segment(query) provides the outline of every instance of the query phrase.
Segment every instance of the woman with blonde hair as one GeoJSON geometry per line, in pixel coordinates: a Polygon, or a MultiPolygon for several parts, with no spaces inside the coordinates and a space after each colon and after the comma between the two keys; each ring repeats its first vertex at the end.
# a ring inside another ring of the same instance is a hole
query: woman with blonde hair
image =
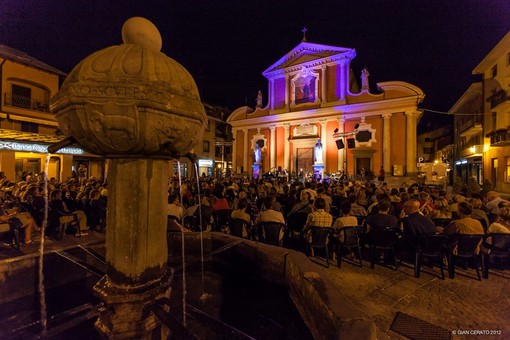
{"type": "Polygon", "coordinates": [[[443,218],[452,218],[452,213],[449,206],[448,202],[445,198],[441,197],[442,198],[439,198],[434,201],[434,205],[436,209],[431,212],[426,216],[430,218],[430,219],[443,218]]]}

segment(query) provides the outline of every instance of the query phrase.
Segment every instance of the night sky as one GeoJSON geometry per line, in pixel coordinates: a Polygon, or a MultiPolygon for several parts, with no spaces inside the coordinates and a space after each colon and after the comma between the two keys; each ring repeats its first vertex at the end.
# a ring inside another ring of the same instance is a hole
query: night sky
{"type": "MultiPolygon", "coordinates": [[[[485,56],[510,29],[510,0],[355,0],[351,1],[333,0],[314,1],[260,0],[175,1],[61,0],[0,0],[0,43],[23,51],[65,72],[70,72],[79,61],[99,49],[122,43],[120,31],[124,21],[133,16],[141,16],[150,20],[158,27],[163,39],[163,52],[186,67],[194,77],[205,101],[234,109],[245,104],[254,107],[257,90],[263,90],[265,105],[267,98],[267,82],[261,73],[302,41],[302,27],[308,28],[307,37],[308,42],[356,49],[357,55],[351,66],[358,79],[363,66],[369,68],[371,88],[378,82],[397,80],[409,82],[421,88],[427,95],[420,107],[440,111],[448,111],[476,77],[470,73],[485,56]]],[[[423,131],[445,121],[450,117],[427,112],[420,123],[423,131]]]]}

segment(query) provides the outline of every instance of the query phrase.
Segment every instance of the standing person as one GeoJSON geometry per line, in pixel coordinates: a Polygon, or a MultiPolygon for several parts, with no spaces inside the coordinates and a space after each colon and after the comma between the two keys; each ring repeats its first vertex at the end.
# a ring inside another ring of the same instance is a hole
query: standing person
{"type": "Polygon", "coordinates": [[[385,171],[383,167],[382,165],[379,171],[379,174],[378,179],[380,182],[384,182],[385,178],[385,171]]]}
{"type": "Polygon", "coordinates": [[[77,171],[78,175],[78,177],[80,181],[87,178],[87,169],[84,164],[80,164],[77,171]]]}

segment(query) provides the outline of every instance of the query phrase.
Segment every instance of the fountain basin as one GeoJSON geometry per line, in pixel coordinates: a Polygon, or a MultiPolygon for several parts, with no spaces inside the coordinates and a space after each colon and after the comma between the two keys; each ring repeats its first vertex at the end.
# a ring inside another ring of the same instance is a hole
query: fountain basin
{"type": "MultiPolygon", "coordinates": [[[[338,290],[327,277],[323,268],[312,262],[303,254],[299,252],[258,242],[242,239],[221,233],[203,233],[205,260],[220,263],[227,263],[234,268],[250,268],[257,272],[263,279],[284,286],[314,339],[348,339],[352,338],[375,339],[377,334],[375,323],[369,318],[363,315],[356,306],[349,302],[344,293],[338,290]]],[[[200,262],[200,233],[185,233],[186,257],[186,262],[190,264],[200,262]]],[[[179,265],[181,258],[181,234],[171,234],[168,239],[169,245],[169,264],[179,265]]]]}
{"type": "MultiPolygon", "coordinates": [[[[242,239],[220,233],[203,233],[204,259],[206,270],[204,291],[208,296],[201,302],[202,289],[200,285],[201,278],[200,233],[185,233],[187,291],[188,303],[207,311],[212,316],[229,324],[236,308],[241,312],[248,302],[238,298],[239,292],[224,291],[224,287],[241,286],[245,277],[254,282],[261,282],[265,290],[272,290],[264,298],[270,298],[259,304],[260,308],[285,310],[277,314],[295,314],[288,327],[301,332],[303,338],[327,339],[352,338],[376,339],[376,327],[372,320],[363,315],[327,277],[323,268],[309,260],[304,254],[291,250],[242,239]],[[275,296],[286,295],[282,301],[271,300],[271,294],[275,296]],[[288,310],[285,299],[293,306],[288,310]],[[310,331],[303,330],[302,321],[310,331]]],[[[66,256],[78,261],[72,262],[56,252],[45,254],[45,281],[48,300],[48,316],[52,316],[88,304],[96,305],[100,302],[92,294],[92,287],[100,278],[105,269],[103,263],[83,249],[75,247],[63,250],[66,256]],[[89,269],[75,263],[80,262],[89,269]]],[[[37,288],[37,255],[4,260],[0,270],[0,277],[3,289],[0,295],[3,310],[0,314],[0,336],[9,336],[14,328],[21,328],[38,320],[39,310],[37,288]]],[[[175,307],[171,309],[172,317],[178,320],[182,318],[178,306],[181,301],[182,277],[181,234],[170,234],[168,238],[169,248],[169,265],[175,268],[175,280],[172,284],[171,300],[175,307]]],[[[83,318],[77,327],[82,332],[97,335],[92,327],[97,313],[87,319],[83,318]]],[[[88,251],[105,255],[103,243],[86,246],[88,251]]],[[[269,315],[262,318],[276,324],[288,322],[269,315]]],[[[33,327],[20,335],[35,331],[33,327]]],[[[239,329],[243,329],[242,325],[233,325],[239,329]]],[[[263,299],[255,295],[255,301],[263,299]]],[[[253,288],[244,287],[248,292],[253,288]]]]}

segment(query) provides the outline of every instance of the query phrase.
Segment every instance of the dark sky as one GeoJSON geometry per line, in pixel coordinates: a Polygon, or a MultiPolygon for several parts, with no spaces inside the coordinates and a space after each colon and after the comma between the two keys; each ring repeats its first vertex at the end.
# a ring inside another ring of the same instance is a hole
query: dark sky
{"type": "MultiPolygon", "coordinates": [[[[253,107],[258,89],[262,90],[267,100],[267,82],[261,73],[301,42],[303,26],[308,27],[307,38],[309,42],[356,49],[357,56],[351,65],[358,79],[364,66],[370,70],[370,83],[396,80],[409,82],[421,88],[427,95],[421,107],[439,111],[448,111],[475,78],[470,73],[483,58],[510,29],[510,0],[324,0],[320,1],[284,0],[184,0],[134,1],[99,0],[0,0],[0,43],[23,51],[68,73],[79,61],[95,51],[122,42],[120,33],[123,22],[133,16],[144,16],[158,27],[163,39],[163,52],[185,66],[194,77],[205,101],[233,109],[246,104],[253,107]]],[[[443,121],[445,116],[426,113],[420,124],[443,121]]]]}

